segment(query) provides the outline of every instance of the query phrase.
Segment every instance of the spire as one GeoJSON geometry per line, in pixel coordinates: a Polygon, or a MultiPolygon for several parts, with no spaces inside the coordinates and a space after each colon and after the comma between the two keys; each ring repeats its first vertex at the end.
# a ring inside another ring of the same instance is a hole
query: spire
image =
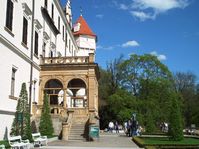
{"type": "Polygon", "coordinates": [[[83,16],[80,15],[80,16],[74,25],[73,32],[74,30],[73,34],[74,36],[83,35],[87,35],[91,36],[96,37],[96,33],[95,35],[89,26],[86,21],[83,17],[83,16]]]}
{"type": "Polygon", "coordinates": [[[80,16],[82,16],[83,12],[81,5],[80,8],[80,16]]]}
{"type": "Polygon", "coordinates": [[[72,17],[71,4],[71,0],[68,0],[66,4],[66,18],[72,29],[72,17]]]}

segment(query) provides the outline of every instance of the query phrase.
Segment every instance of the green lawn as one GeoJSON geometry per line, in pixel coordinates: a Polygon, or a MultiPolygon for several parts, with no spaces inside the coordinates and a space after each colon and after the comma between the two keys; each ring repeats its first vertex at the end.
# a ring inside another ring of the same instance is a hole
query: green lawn
{"type": "Polygon", "coordinates": [[[170,145],[199,145],[199,139],[193,138],[185,138],[181,141],[173,141],[168,139],[170,138],[140,138],[143,140],[144,144],[157,145],[163,145],[161,144],[170,145]]]}
{"type": "Polygon", "coordinates": [[[173,141],[168,139],[170,138],[166,137],[135,137],[134,136],[133,141],[141,147],[144,147],[148,149],[154,149],[158,148],[158,149],[162,148],[166,149],[165,148],[175,149],[179,148],[180,149],[188,149],[186,148],[192,149],[199,148],[199,138],[190,138],[186,137],[181,141],[173,141]]]}

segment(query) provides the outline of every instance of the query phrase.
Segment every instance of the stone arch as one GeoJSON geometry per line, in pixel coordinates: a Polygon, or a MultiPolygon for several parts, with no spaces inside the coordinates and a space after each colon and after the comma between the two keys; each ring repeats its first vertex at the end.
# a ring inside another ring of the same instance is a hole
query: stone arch
{"type": "Polygon", "coordinates": [[[87,83],[81,78],[74,78],[70,79],[67,83],[67,92],[66,90],[67,96],[67,103],[68,107],[72,108],[76,107],[74,108],[82,108],[87,106],[87,99],[88,95],[87,90],[87,83]]]}
{"type": "Polygon", "coordinates": [[[48,77],[44,77],[43,76],[42,81],[41,87],[44,88],[45,88],[45,84],[50,80],[58,80],[60,83],[61,81],[61,83],[64,88],[64,81],[61,77],[57,76],[56,77],[52,76],[46,76],[48,77]]]}
{"type": "Polygon", "coordinates": [[[86,88],[88,88],[87,78],[85,77],[69,77],[71,78],[67,78],[66,85],[67,87],[68,85],[68,84],[71,80],[75,79],[79,79],[83,81],[84,81],[85,85],[86,83],[86,88]]]}
{"type": "Polygon", "coordinates": [[[49,96],[49,101],[50,105],[59,105],[63,104],[63,83],[58,79],[53,79],[55,78],[51,79],[50,79],[45,82],[44,88],[44,92],[48,94],[49,96]],[[62,92],[62,94],[59,93],[62,92]],[[59,97],[62,96],[62,98],[59,97]]]}

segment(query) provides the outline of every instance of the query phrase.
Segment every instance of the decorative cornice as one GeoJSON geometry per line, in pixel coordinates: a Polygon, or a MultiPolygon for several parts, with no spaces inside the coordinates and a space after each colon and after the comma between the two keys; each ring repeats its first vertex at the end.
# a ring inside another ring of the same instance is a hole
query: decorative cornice
{"type": "Polygon", "coordinates": [[[42,29],[42,26],[38,20],[39,19],[35,19],[34,22],[36,29],[38,30],[42,29]]]}
{"type": "Polygon", "coordinates": [[[44,31],[43,34],[43,36],[46,41],[50,39],[49,34],[48,36],[47,32],[44,31]]]}
{"type": "Polygon", "coordinates": [[[30,17],[31,14],[32,16],[32,12],[29,7],[26,3],[22,3],[22,7],[25,14],[29,19],[30,17]]]}

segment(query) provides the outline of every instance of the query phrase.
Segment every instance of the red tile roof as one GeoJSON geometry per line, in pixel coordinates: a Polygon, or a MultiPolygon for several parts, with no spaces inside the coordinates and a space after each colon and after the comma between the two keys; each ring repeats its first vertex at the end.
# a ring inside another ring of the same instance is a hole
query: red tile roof
{"type": "Polygon", "coordinates": [[[96,37],[96,33],[95,35],[85,20],[81,15],[76,22],[75,24],[80,23],[80,27],[79,31],[75,32],[73,30],[73,34],[74,36],[83,35],[87,35],[96,37]]]}

